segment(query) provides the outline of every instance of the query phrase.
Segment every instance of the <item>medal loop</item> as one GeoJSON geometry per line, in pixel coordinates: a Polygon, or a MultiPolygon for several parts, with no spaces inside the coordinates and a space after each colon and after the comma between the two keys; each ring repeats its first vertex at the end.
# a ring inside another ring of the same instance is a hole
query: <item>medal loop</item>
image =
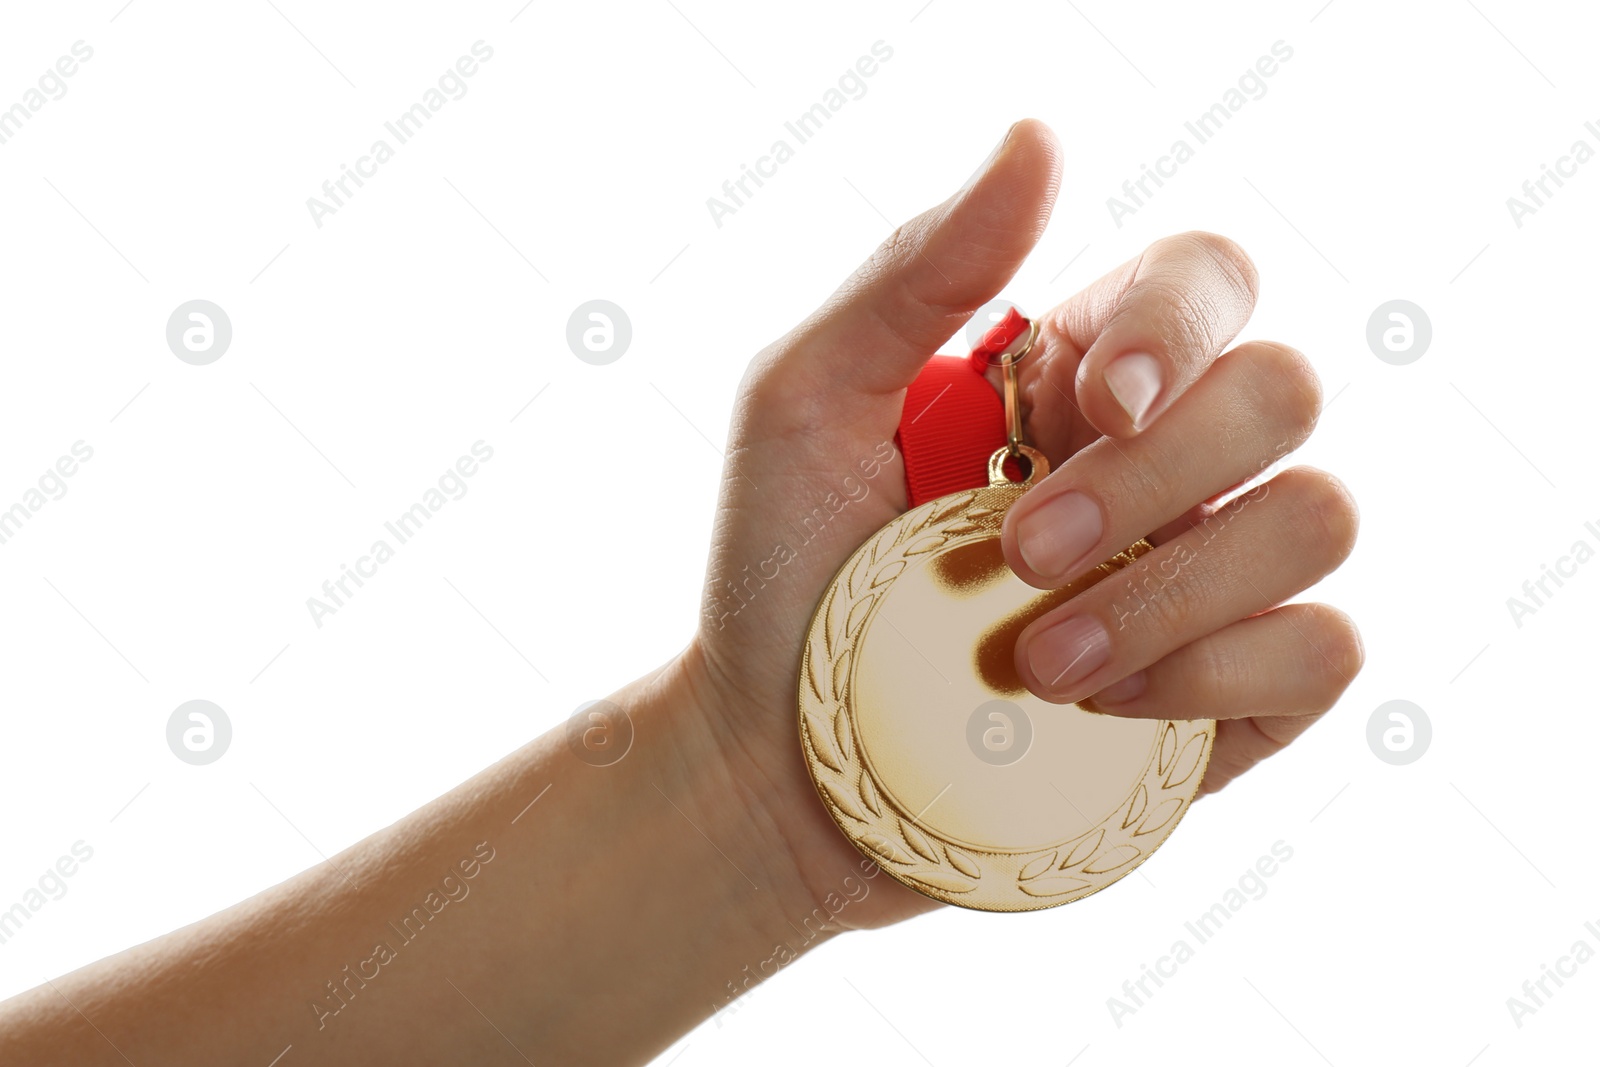
{"type": "Polygon", "coordinates": [[[1019,444],[1015,457],[1006,446],[997,450],[988,459],[988,470],[991,487],[1010,485],[1026,488],[1043,479],[1049,472],[1049,463],[1044,455],[1030,446],[1019,444]],[[1012,480],[1006,473],[1005,466],[1008,459],[1015,459],[1023,474],[1020,480],[1012,480]]]}
{"type": "Polygon", "coordinates": [[[1003,388],[1007,427],[1007,454],[1014,460],[1022,460],[1024,453],[1021,406],[1017,365],[1030,353],[1039,333],[1038,322],[1029,319],[1026,339],[1016,352],[1005,351],[1000,354],[1000,363],[1003,375],[1003,388]]]}

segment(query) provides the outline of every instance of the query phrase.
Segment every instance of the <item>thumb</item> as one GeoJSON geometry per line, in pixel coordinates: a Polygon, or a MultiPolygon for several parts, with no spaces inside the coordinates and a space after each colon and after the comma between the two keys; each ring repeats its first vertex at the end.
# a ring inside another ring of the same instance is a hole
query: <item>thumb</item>
{"type": "Polygon", "coordinates": [[[1039,239],[1048,220],[1060,183],[1059,145],[1050,127],[1032,118],[1016,123],[975,175],[951,197],[898,228],[791,337],[803,343],[789,346],[786,355],[804,360],[806,376],[822,375],[819,393],[837,395],[840,388],[866,394],[888,394],[910,385],[931,355],[1010,280],[1039,239]]]}

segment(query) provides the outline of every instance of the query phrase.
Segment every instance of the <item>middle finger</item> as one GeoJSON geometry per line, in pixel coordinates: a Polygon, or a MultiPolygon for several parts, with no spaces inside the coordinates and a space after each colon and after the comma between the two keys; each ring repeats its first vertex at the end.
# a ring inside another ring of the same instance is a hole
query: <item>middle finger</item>
{"type": "Polygon", "coordinates": [[[1230,502],[1201,524],[1157,548],[1028,625],[1018,637],[1014,659],[1021,679],[1036,696],[1055,703],[1073,703],[1230,623],[1268,609],[1307,588],[1340,564],[1353,547],[1357,523],[1355,505],[1340,483],[1331,476],[1308,468],[1294,468],[1230,502]]]}
{"type": "Polygon", "coordinates": [[[1194,506],[1254,476],[1306,440],[1320,411],[1320,386],[1306,358],[1287,346],[1253,341],[1230,351],[1149,431],[1127,441],[1105,437],[1080,451],[1028,492],[1010,509],[1001,531],[1006,561],[1025,582],[1042,589],[1058,588],[1150,532],[1189,512],[1194,506]]]}

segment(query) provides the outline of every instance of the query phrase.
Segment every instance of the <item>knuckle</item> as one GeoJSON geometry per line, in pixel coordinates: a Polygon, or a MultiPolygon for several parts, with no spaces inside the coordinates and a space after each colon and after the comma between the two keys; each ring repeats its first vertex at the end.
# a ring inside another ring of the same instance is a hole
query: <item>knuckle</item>
{"type": "Polygon", "coordinates": [[[895,272],[913,252],[914,223],[909,221],[898,224],[870,255],[860,275],[874,277],[895,272]]]}
{"type": "Polygon", "coordinates": [[[800,352],[769,348],[757,354],[748,365],[739,388],[739,429],[758,437],[780,437],[795,433],[811,433],[821,428],[829,417],[819,402],[818,391],[808,377],[800,352]]]}
{"type": "Polygon", "coordinates": [[[979,305],[965,293],[959,298],[946,297],[947,278],[940,275],[932,285],[923,267],[933,266],[924,250],[929,244],[933,224],[925,214],[897,226],[869,257],[865,264],[830,298],[830,307],[860,300],[884,333],[914,348],[925,342],[907,330],[907,322],[935,317],[949,321],[950,333],[956,332],[979,305]]]}
{"type": "Polygon", "coordinates": [[[1319,378],[1309,360],[1298,350],[1278,342],[1253,342],[1250,347],[1255,370],[1251,377],[1261,388],[1263,410],[1274,430],[1282,434],[1289,448],[1296,447],[1310,435],[1321,415],[1323,392],[1319,378]]]}
{"type": "Polygon", "coordinates": [[[1317,649],[1314,666],[1320,666],[1335,698],[1347,687],[1364,665],[1364,646],[1355,622],[1345,612],[1326,604],[1312,603],[1301,606],[1301,611],[1312,619],[1311,631],[1318,634],[1317,649]]]}
{"type": "Polygon", "coordinates": [[[1176,355],[1219,352],[1255,303],[1259,289],[1259,274],[1250,259],[1233,240],[1199,230],[1167,237],[1153,244],[1144,258],[1138,277],[1124,294],[1124,307],[1141,318],[1154,313],[1149,325],[1160,342],[1176,355]]]}
{"type": "Polygon", "coordinates": [[[1248,693],[1259,685],[1259,672],[1253,663],[1224,641],[1202,641],[1192,645],[1194,660],[1187,672],[1195,700],[1203,706],[1225,706],[1237,703],[1241,695],[1248,693]]]}
{"type": "Polygon", "coordinates": [[[1160,434],[1147,434],[1140,439],[1137,451],[1096,448],[1097,458],[1102,465],[1101,495],[1109,514],[1149,521],[1151,527],[1159,525],[1161,516],[1151,512],[1166,512],[1185,507],[1190,501],[1194,464],[1191,441],[1160,434]]]}
{"type": "Polygon", "coordinates": [[[1130,567],[1126,584],[1112,609],[1114,628],[1122,629],[1136,628],[1146,641],[1189,633],[1197,620],[1203,618],[1210,595],[1203,582],[1198,582],[1186,570],[1186,564],[1193,562],[1193,553],[1163,554],[1157,562],[1144,558],[1130,567]]]}
{"type": "Polygon", "coordinates": [[[1296,514],[1300,535],[1310,556],[1331,570],[1346,560],[1355,546],[1359,525],[1359,512],[1353,497],[1340,480],[1328,473],[1310,467],[1296,467],[1280,476],[1297,498],[1296,514]]]}
{"type": "Polygon", "coordinates": [[[793,373],[788,369],[789,361],[770,349],[764,349],[749,361],[739,386],[739,394],[758,409],[772,406],[776,400],[777,395],[787,390],[787,383],[793,373]]]}
{"type": "Polygon", "coordinates": [[[1181,356],[1208,351],[1220,345],[1216,324],[1220,316],[1220,309],[1213,295],[1207,288],[1195,285],[1182,275],[1155,275],[1137,282],[1128,292],[1129,299],[1123,305],[1128,314],[1144,320],[1170,354],[1181,356]]]}
{"type": "Polygon", "coordinates": [[[1190,231],[1173,238],[1192,254],[1197,253],[1253,305],[1259,296],[1259,272],[1252,260],[1240,245],[1228,237],[1205,231],[1190,231]]]}

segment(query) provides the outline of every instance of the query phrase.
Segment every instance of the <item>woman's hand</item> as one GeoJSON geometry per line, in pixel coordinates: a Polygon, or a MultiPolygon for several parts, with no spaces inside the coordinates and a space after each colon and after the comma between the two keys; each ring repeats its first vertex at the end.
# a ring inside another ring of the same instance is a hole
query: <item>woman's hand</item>
{"type": "MultiPolygon", "coordinates": [[[[1335,702],[1363,662],[1358,631],[1341,612],[1320,604],[1279,605],[1334,570],[1351,551],[1357,526],[1356,506],[1335,478],[1304,467],[1286,471],[1216,508],[1214,498],[1263,472],[1306,439],[1320,411],[1321,389],[1308,361],[1288,346],[1262,341],[1226,348],[1250,316],[1257,296],[1257,272],[1244,252],[1225,238],[1197,233],[1166,238],[1039,318],[1040,337],[1021,374],[1027,438],[1051,461],[1052,473],[1010,511],[1002,534],[1006,558],[1018,575],[1038,588],[1055,588],[1146,535],[1157,548],[1123,572],[1030,624],[1015,648],[1019,674],[1039,698],[1130,716],[1220,719],[1204,790],[1212,792],[1292,740],[1335,702]]],[[[707,711],[706,724],[752,814],[751,833],[779,833],[802,896],[818,901],[863,861],[823,810],[801,761],[795,721],[797,665],[812,611],[839,566],[861,542],[907,507],[903,468],[892,444],[905,392],[930,355],[1007,284],[1045,228],[1060,180],[1060,147],[1047,126],[1019,122],[974,178],[948,200],[899,228],[817,312],[754,358],[735,411],[699,632],[682,660],[707,711]]],[[[880,926],[933,905],[884,878],[875,894],[840,917],[850,926],[880,926]]]]}

